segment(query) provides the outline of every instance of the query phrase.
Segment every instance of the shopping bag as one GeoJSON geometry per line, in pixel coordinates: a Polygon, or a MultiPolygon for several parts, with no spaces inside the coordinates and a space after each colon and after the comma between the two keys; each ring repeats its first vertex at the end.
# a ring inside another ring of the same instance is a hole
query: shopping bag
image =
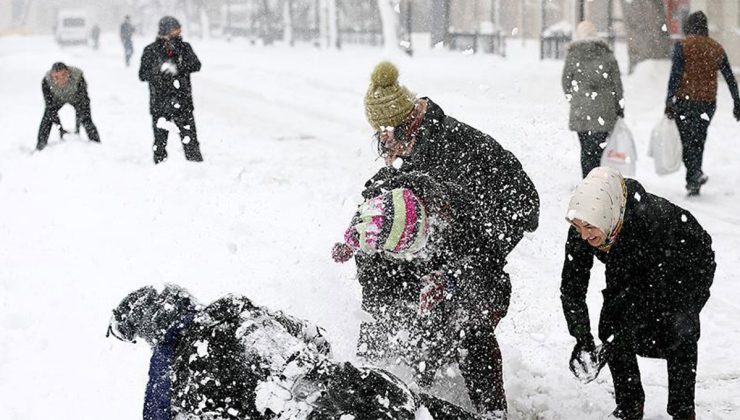
{"type": "Polygon", "coordinates": [[[677,171],[681,168],[682,160],[682,145],[679,132],[675,121],[664,117],[652,130],[650,143],[648,151],[648,155],[654,159],[655,169],[657,174],[662,175],[669,174],[677,171]]]}
{"type": "Polygon", "coordinates": [[[601,166],[607,166],[619,170],[623,176],[634,177],[636,170],[636,164],[637,156],[636,149],[633,137],[624,120],[620,118],[616,123],[613,130],[607,139],[601,160],[601,166]]]}

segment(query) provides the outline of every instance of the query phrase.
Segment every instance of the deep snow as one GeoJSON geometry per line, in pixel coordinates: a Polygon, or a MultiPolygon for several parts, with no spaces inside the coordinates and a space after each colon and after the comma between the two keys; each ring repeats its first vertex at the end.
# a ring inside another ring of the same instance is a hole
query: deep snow
{"type": "MultiPolygon", "coordinates": [[[[354,265],[332,263],[329,249],[340,238],[360,198],[361,185],[382,163],[374,152],[361,103],[373,65],[388,55],[377,49],[347,48],[339,52],[303,47],[257,47],[241,41],[191,41],[204,66],[193,78],[197,124],[205,163],[186,163],[177,140],[169,142],[170,161],[155,167],[150,159],[152,138],[147,86],[137,80],[138,54],[129,69],[123,66],[123,51],[115,36],[103,36],[99,52],[82,47],[59,48],[50,37],[0,37],[0,233],[0,417],[4,419],[139,419],[150,351],[145,344],[129,345],[104,337],[111,310],[127,292],[146,284],[180,283],[206,303],[228,292],[246,294],[259,303],[312,321],[325,327],[338,357],[352,360],[361,318],[359,285],[353,280],[354,265]],[[44,73],[58,59],[84,69],[92,100],[92,112],[103,142],[99,145],[71,139],[59,145],[54,131],[48,149],[32,154],[43,103],[39,86],[44,73]]],[[[572,346],[560,308],[559,285],[566,229],[564,214],[570,190],[580,181],[579,151],[576,136],[567,130],[567,104],[560,90],[561,61],[538,61],[536,45],[510,41],[508,58],[430,51],[414,57],[391,56],[400,68],[402,82],[418,94],[432,97],[446,112],[490,134],[518,156],[537,186],[543,203],[539,230],[525,239],[508,259],[514,290],[510,312],[498,329],[505,361],[505,375],[511,419],[598,419],[613,410],[609,372],[590,385],[580,385],[566,367],[572,346]]],[[[666,177],[655,176],[646,154],[651,128],[660,121],[669,63],[646,63],[633,76],[624,76],[627,121],[636,139],[639,156],[637,177],[648,189],[690,210],[713,236],[718,266],[712,296],[702,315],[697,394],[698,418],[728,419],[740,417],[740,365],[735,351],[740,342],[739,293],[734,275],[740,268],[740,202],[735,190],[740,181],[735,143],[740,126],[731,117],[731,101],[724,82],[707,144],[704,167],[710,178],[699,199],[684,198],[683,171],[666,177]]],[[[666,419],[667,382],[664,361],[641,359],[648,420],[666,419]]],[[[594,325],[598,318],[603,275],[596,267],[588,296],[594,325]]],[[[135,39],[137,55],[149,39],[135,39]]]]}

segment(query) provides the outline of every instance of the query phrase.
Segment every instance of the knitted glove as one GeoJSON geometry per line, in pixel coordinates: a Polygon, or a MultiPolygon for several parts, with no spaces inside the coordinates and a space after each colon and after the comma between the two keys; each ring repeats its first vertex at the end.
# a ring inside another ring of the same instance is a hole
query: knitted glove
{"type": "Polygon", "coordinates": [[[336,263],[342,263],[346,262],[353,256],[354,250],[350,246],[345,243],[337,242],[334,246],[332,250],[332,257],[336,263]]]}
{"type": "Polygon", "coordinates": [[[443,272],[439,271],[434,271],[421,278],[422,286],[419,297],[419,313],[424,316],[430,314],[439,303],[446,299],[448,292],[449,283],[447,278],[443,272]]]}

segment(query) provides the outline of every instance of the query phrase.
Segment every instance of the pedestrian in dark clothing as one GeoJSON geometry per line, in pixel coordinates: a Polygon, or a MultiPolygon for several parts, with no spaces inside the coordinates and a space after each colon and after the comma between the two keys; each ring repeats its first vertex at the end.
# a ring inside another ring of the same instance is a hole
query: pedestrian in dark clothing
{"type": "Polygon", "coordinates": [[[87,85],[82,71],[76,67],[68,66],[61,62],[56,62],[46,74],[42,81],[42,89],[45,105],[44,113],[40,124],[36,149],[41,150],[46,147],[52,126],[55,124],[59,125],[60,135],[62,139],[66,132],[61,125],[58,114],[59,109],[65,104],[69,103],[75,109],[76,119],[76,127],[78,134],[80,125],[84,127],[90,141],[100,142],[98,131],[91,118],[90,101],[87,89],[87,85]]]}
{"type": "Polygon", "coordinates": [[[246,297],[229,295],[203,308],[185,289],[170,285],[160,292],[152,287],[145,287],[128,294],[113,312],[108,332],[123,341],[134,342],[138,338],[144,339],[153,349],[144,404],[143,420],[261,420],[316,420],[345,418],[370,419],[388,418],[412,420],[423,405],[436,418],[467,420],[476,420],[475,416],[454,405],[427,395],[414,393],[400,380],[383,370],[372,368],[358,368],[347,362],[335,362],[323,330],[309,323],[256,305],[246,297]]]}
{"type": "Polygon", "coordinates": [[[100,28],[99,27],[96,23],[92,28],[91,32],[91,36],[93,43],[93,50],[97,50],[99,46],[100,28]]]}
{"type": "Polygon", "coordinates": [[[608,364],[613,378],[617,408],[612,415],[621,419],[643,419],[644,396],[636,356],[667,359],[669,391],[667,412],[675,419],[695,419],[694,394],[697,363],[697,344],[700,334],[700,312],[708,298],[716,267],[711,237],[689,212],[662,198],[649,193],[635,180],[625,179],[615,169],[600,167],[593,170],[576,190],[570,201],[567,219],[572,225],[568,233],[562,275],[561,296],[563,309],[570,333],[577,341],[571,360],[571,367],[583,364],[587,357],[599,357],[608,364]],[[586,296],[594,256],[606,265],[606,285],[599,323],[598,335],[604,346],[599,356],[595,356],[586,296]]]}
{"type": "MultiPolygon", "coordinates": [[[[379,150],[389,166],[396,165],[401,175],[417,172],[442,185],[453,185],[467,197],[455,210],[481,234],[472,250],[470,245],[459,251],[475,261],[465,267],[462,281],[487,286],[486,293],[476,297],[481,316],[472,317],[464,327],[472,336],[468,347],[481,357],[468,357],[469,364],[462,366],[471,398],[480,412],[505,414],[506,404],[502,382],[500,355],[493,331],[508,307],[510,291],[509,277],[503,269],[507,255],[522,238],[525,231],[534,231],[538,225],[539,199],[534,186],[514,155],[504,149],[491,137],[446,115],[441,108],[428,98],[417,98],[398,82],[398,70],[391,63],[381,63],[374,70],[365,100],[366,114],[371,125],[375,129],[379,150]],[[488,386],[475,386],[483,382],[488,386]]],[[[363,307],[374,316],[375,322],[362,324],[359,352],[374,360],[382,355],[384,329],[407,328],[417,322],[420,293],[435,277],[444,284],[449,276],[442,264],[452,265],[452,256],[438,256],[440,262],[432,278],[421,279],[431,273],[408,261],[384,258],[380,253],[370,255],[356,254],[358,278],[363,288],[363,307]],[[380,356],[372,356],[373,350],[381,350],[380,356]],[[384,323],[390,317],[392,322],[384,323]]],[[[376,195],[388,172],[382,171],[367,183],[364,197],[368,199],[376,195]]],[[[423,359],[424,350],[409,349],[423,359]]],[[[440,282],[432,281],[432,287],[440,282]]]]}
{"type": "Polygon", "coordinates": [[[139,73],[140,80],[148,82],[150,91],[150,110],[154,135],[154,162],[159,163],[167,159],[166,150],[168,131],[157,126],[160,119],[169,120],[177,126],[187,161],[203,161],[197,137],[197,133],[193,113],[193,104],[190,74],[200,70],[201,64],[189,43],[185,42],[181,39],[181,27],[176,19],[168,16],[161,19],[159,23],[159,34],[156,41],[146,47],[143,51],[139,73]]]}
{"type": "Polygon", "coordinates": [[[570,104],[569,129],[577,132],[581,146],[581,158],[582,174],[584,178],[594,168],[600,165],[605,143],[617,120],[624,117],[624,106],[623,91],[619,67],[613,53],[605,41],[599,39],[595,26],[591,22],[585,21],[579,24],[576,32],[577,40],[571,43],[568,50],[562,75],[562,88],[570,104]]]}
{"type": "Polygon", "coordinates": [[[674,45],[672,67],[669,82],[665,113],[667,117],[675,120],[679,130],[683,147],[683,161],[686,167],[686,187],[690,196],[699,195],[701,186],[707,182],[708,178],[703,172],[702,168],[704,148],[709,125],[716,109],[717,84],[717,72],[721,73],[726,81],[734,102],[734,117],[740,122],[740,96],[737,83],[726,53],[720,44],[709,36],[707,17],[703,12],[699,11],[689,15],[685,27],[686,38],[674,45]]]}
{"type": "Polygon", "coordinates": [[[135,32],[135,29],[130,20],[130,16],[126,16],[123,22],[120,27],[120,38],[124,48],[125,60],[127,68],[130,64],[130,59],[133,53],[133,46],[132,37],[135,32]]]}

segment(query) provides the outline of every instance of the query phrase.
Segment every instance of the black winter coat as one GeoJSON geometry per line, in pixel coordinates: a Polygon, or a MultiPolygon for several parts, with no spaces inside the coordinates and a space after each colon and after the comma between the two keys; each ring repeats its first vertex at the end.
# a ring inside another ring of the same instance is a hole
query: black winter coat
{"type": "MultiPolygon", "coordinates": [[[[358,278],[363,288],[363,305],[373,313],[373,307],[401,300],[417,303],[420,286],[419,278],[433,270],[455,267],[453,271],[461,270],[459,277],[463,289],[467,288],[469,297],[475,297],[471,302],[492,304],[496,309],[506,311],[511,288],[508,276],[503,270],[507,255],[521,239],[524,231],[533,231],[537,228],[539,212],[539,196],[533,184],[514,155],[500,146],[493,138],[444,114],[441,108],[429,99],[425,98],[429,103],[411,155],[405,158],[399,170],[401,174],[421,173],[428,175],[455,196],[455,219],[447,245],[430,264],[387,260],[379,255],[357,257],[358,278]],[[488,296],[481,295],[487,290],[488,296]]],[[[386,181],[392,171],[385,168],[367,183],[363,196],[367,199],[378,195],[377,183],[383,183],[385,188],[394,186],[386,181]]]]}
{"type": "Polygon", "coordinates": [[[675,343],[677,331],[695,340],[699,338],[698,315],[708,298],[716,266],[710,236],[689,212],[660,197],[647,193],[637,181],[626,178],[627,198],[623,227],[610,251],[606,253],[592,247],[580,237],[574,227],[570,228],[566,245],[566,255],[562,272],[561,299],[570,334],[578,340],[591,339],[590,324],[586,296],[594,256],[606,265],[606,287],[603,291],[604,303],[601,311],[598,336],[604,342],[613,336],[616,343],[630,346],[639,354],[651,357],[663,357],[675,343]]]}
{"type": "Polygon", "coordinates": [[[176,39],[169,41],[160,38],[146,47],[142,54],[139,76],[140,80],[148,82],[150,91],[150,113],[154,116],[170,117],[183,112],[191,112],[193,109],[192,90],[190,78],[190,73],[196,72],[201,69],[201,63],[189,43],[176,39]],[[177,74],[172,75],[162,71],[162,65],[168,61],[174,63],[177,67],[177,74]]]}

